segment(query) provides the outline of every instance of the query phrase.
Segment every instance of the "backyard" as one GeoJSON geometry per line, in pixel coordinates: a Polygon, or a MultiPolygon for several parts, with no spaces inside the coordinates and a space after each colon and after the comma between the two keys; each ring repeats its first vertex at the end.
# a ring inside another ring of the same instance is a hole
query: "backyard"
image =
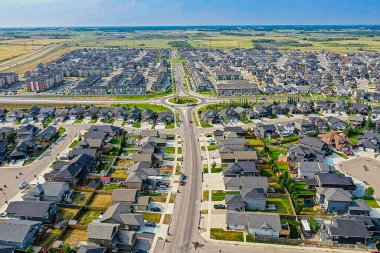
{"type": "Polygon", "coordinates": [[[80,225],[89,225],[92,221],[100,216],[101,212],[102,211],[94,211],[90,210],[92,211],[87,211],[83,214],[80,217],[78,221],[80,225]]]}
{"type": "Polygon", "coordinates": [[[275,205],[276,210],[274,211],[269,211],[271,212],[275,212],[281,214],[290,215],[294,215],[292,209],[291,204],[288,198],[268,198],[267,201],[267,205],[270,204],[271,204],[275,205]]]}
{"type": "Polygon", "coordinates": [[[64,244],[69,245],[75,247],[77,247],[79,243],[88,241],[88,234],[87,230],[75,229],[73,229],[69,228],[65,233],[62,239],[64,243],[64,244]]]}
{"type": "Polygon", "coordinates": [[[104,194],[95,194],[92,199],[89,205],[91,207],[97,207],[106,209],[112,205],[112,195],[104,194]]]}

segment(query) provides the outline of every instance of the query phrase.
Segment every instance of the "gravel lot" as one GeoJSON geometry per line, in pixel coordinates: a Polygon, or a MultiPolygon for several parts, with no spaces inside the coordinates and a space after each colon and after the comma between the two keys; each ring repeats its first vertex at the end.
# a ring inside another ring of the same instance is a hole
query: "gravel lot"
{"type": "Polygon", "coordinates": [[[374,188],[376,196],[379,197],[380,195],[380,161],[372,158],[355,158],[341,163],[340,168],[342,171],[368,184],[374,188]],[[366,171],[364,168],[364,164],[368,168],[366,171]]]}

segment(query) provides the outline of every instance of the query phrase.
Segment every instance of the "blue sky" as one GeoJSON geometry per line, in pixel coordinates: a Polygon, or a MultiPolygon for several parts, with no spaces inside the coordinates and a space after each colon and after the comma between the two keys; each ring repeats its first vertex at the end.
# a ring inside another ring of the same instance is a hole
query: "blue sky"
{"type": "Polygon", "coordinates": [[[0,27],[25,27],[48,26],[136,26],[187,25],[237,25],[250,24],[254,25],[275,24],[380,24],[380,0],[0,0],[0,27]]]}

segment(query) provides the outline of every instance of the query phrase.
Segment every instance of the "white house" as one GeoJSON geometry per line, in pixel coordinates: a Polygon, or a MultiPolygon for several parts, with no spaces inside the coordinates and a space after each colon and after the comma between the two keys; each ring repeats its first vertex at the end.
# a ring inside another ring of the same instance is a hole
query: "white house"
{"type": "Polygon", "coordinates": [[[280,231],[282,228],[279,214],[273,213],[262,213],[259,212],[255,213],[248,213],[246,216],[248,229],[249,233],[254,235],[256,236],[269,237],[273,237],[278,238],[280,233],[280,231]]]}

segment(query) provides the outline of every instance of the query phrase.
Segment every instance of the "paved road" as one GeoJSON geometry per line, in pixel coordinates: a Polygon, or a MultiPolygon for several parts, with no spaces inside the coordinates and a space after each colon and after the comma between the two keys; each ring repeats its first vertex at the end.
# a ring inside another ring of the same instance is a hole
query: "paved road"
{"type": "MultiPolygon", "coordinates": [[[[0,71],[4,71],[11,68],[22,65],[44,56],[56,49],[64,45],[67,42],[63,42],[61,43],[53,44],[45,46],[37,50],[27,54],[14,58],[8,60],[0,63],[0,71]]],[[[81,39],[85,37],[85,35],[83,35],[79,37],[72,40],[72,41],[76,41],[81,39]]]]}
{"type": "Polygon", "coordinates": [[[51,149],[46,151],[43,156],[35,161],[31,164],[26,166],[20,167],[1,167],[0,170],[1,170],[0,185],[3,189],[0,193],[0,208],[5,202],[5,198],[9,200],[16,195],[20,191],[18,187],[21,182],[24,181],[30,182],[35,179],[35,175],[38,175],[46,169],[54,161],[56,157],[66,149],[71,143],[76,134],[85,128],[85,124],[73,124],[71,125],[62,125],[66,130],[66,135],[67,136],[63,137],[54,144],[51,149]],[[7,185],[6,189],[3,185],[7,185]],[[19,178],[15,179],[17,175],[19,178]],[[20,171],[22,174],[20,177],[20,171]],[[7,195],[5,196],[4,191],[7,195]]]}

